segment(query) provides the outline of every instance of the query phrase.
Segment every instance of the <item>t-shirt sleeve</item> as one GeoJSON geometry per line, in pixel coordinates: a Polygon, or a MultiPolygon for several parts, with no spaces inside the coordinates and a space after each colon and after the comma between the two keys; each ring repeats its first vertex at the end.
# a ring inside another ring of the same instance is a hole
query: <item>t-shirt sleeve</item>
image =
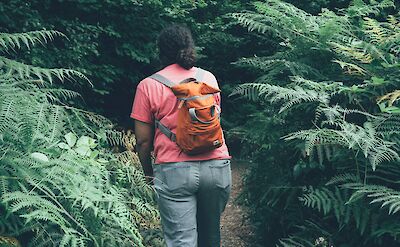
{"type": "Polygon", "coordinates": [[[154,122],[154,118],[151,109],[150,101],[148,96],[143,86],[143,83],[139,83],[136,92],[130,116],[132,118],[143,122],[150,123],[150,124],[154,122]]]}

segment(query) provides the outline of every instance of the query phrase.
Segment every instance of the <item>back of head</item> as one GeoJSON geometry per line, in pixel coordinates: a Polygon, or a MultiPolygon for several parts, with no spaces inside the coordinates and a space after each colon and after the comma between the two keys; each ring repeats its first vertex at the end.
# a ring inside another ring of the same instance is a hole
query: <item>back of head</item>
{"type": "Polygon", "coordinates": [[[189,69],[195,65],[196,57],[194,43],[190,30],[186,27],[178,24],[174,24],[167,27],[162,30],[158,38],[158,45],[160,54],[160,58],[164,65],[169,65],[175,63],[179,64],[182,68],[189,69]]]}

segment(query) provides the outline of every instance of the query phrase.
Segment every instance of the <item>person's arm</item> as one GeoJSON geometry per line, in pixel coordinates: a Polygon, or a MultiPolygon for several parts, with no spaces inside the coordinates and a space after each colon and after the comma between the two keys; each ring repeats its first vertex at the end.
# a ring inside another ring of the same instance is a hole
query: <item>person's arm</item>
{"type": "Polygon", "coordinates": [[[146,181],[151,184],[153,180],[153,173],[151,157],[151,152],[153,148],[154,126],[151,124],[136,120],[135,121],[135,131],[136,143],[136,147],[143,170],[146,177],[146,181]]]}

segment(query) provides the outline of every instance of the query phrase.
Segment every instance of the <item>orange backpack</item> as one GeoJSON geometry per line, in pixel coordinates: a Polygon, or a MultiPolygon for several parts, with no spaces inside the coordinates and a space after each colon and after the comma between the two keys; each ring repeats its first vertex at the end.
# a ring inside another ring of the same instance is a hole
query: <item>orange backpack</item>
{"type": "Polygon", "coordinates": [[[195,78],[188,78],[177,84],[172,82],[160,74],[153,74],[150,78],[154,79],[171,89],[179,101],[179,106],[176,135],[168,127],[164,125],[157,118],[155,121],[155,126],[172,141],[176,143],[185,153],[192,155],[203,153],[217,148],[222,146],[223,142],[222,131],[220,123],[220,108],[215,99],[214,94],[220,92],[220,90],[212,87],[200,80],[205,71],[199,68],[195,78]]]}

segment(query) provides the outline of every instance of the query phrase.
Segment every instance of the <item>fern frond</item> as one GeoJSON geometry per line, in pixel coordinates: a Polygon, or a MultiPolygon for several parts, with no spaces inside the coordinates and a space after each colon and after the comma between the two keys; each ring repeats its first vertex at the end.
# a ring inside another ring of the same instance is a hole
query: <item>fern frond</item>
{"type": "Polygon", "coordinates": [[[276,29],[273,28],[264,22],[264,18],[262,15],[254,13],[233,13],[231,16],[239,22],[239,23],[247,28],[249,32],[256,31],[263,34],[269,32],[273,33],[278,36],[280,34],[276,33],[276,29]]]}
{"type": "Polygon", "coordinates": [[[17,239],[12,237],[0,236],[0,246],[13,247],[13,246],[18,247],[22,246],[21,245],[17,239]]]}
{"type": "Polygon", "coordinates": [[[400,114],[385,114],[387,115],[383,115],[379,118],[375,119],[371,123],[377,131],[383,135],[385,135],[400,134],[400,125],[398,124],[400,121],[400,114]]]}
{"type": "Polygon", "coordinates": [[[279,240],[279,244],[276,245],[276,247],[295,247],[293,246],[300,247],[312,247],[316,246],[310,241],[306,239],[296,236],[289,236],[288,238],[284,238],[279,240]]]}
{"type": "Polygon", "coordinates": [[[0,49],[8,50],[10,49],[14,50],[16,48],[20,49],[23,46],[27,47],[28,49],[37,44],[37,43],[42,44],[52,41],[56,37],[67,37],[62,33],[57,31],[51,30],[43,30],[39,31],[34,31],[22,33],[0,33],[0,49]]]}
{"type": "Polygon", "coordinates": [[[244,58],[234,63],[234,64],[239,66],[259,69],[260,71],[264,71],[268,74],[262,77],[257,81],[265,81],[265,77],[267,76],[271,79],[277,79],[277,77],[285,71],[289,71],[290,75],[302,77],[308,77],[312,76],[322,78],[320,77],[324,77],[319,71],[312,67],[304,63],[291,61],[287,59],[282,58],[262,57],[256,57],[252,58],[244,58]]]}
{"type": "Polygon", "coordinates": [[[313,43],[319,43],[319,41],[310,35],[307,34],[313,33],[317,30],[319,25],[317,17],[311,15],[302,10],[297,8],[290,4],[281,1],[273,0],[269,0],[265,2],[256,2],[254,3],[256,10],[260,13],[254,13],[250,12],[244,13],[235,13],[230,15],[235,19],[243,26],[247,27],[249,31],[256,31],[263,34],[268,32],[278,37],[283,40],[290,40],[300,36],[313,43]]]}
{"type": "Polygon", "coordinates": [[[310,187],[304,195],[298,199],[304,203],[305,206],[309,207],[314,208],[326,215],[333,213],[338,223],[343,226],[349,224],[350,220],[354,219],[357,228],[361,234],[365,231],[368,224],[369,217],[368,212],[363,203],[359,201],[355,201],[353,196],[349,200],[349,194],[347,190],[342,190],[337,187],[335,187],[331,190],[326,187],[318,188],[314,188],[310,187]],[[349,203],[351,200],[351,205],[349,203]]]}
{"type": "Polygon", "coordinates": [[[382,96],[378,97],[377,102],[378,104],[384,101],[387,101],[389,106],[391,106],[397,101],[400,99],[400,90],[396,90],[392,92],[382,96]]]}
{"type": "Polygon", "coordinates": [[[280,112],[282,112],[290,108],[294,105],[304,102],[320,102],[326,104],[329,102],[329,95],[325,93],[317,92],[313,90],[308,90],[298,86],[294,86],[293,88],[287,88],[268,84],[252,83],[246,83],[248,84],[243,84],[234,89],[231,95],[239,94],[244,96],[252,100],[267,99],[272,103],[283,102],[283,106],[281,107],[280,112]]]}
{"type": "Polygon", "coordinates": [[[12,212],[16,212],[22,209],[27,208],[37,207],[38,209],[31,212],[32,213],[24,215],[28,220],[28,222],[33,219],[43,220],[46,221],[50,221],[56,224],[64,225],[68,225],[67,220],[66,222],[63,216],[62,217],[63,210],[58,208],[58,206],[45,199],[44,199],[33,194],[32,195],[28,195],[19,191],[6,194],[1,197],[4,202],[11,202],[12,212]]]}
{"type": "Polygon", "coordinates": [[[393,0],[383,0],[379,2],[377,1],[368,1],[368,3],[367,3],[362,0],[353,0],[351,4],[347,10],[347,14],[352,17],[357,17],[355,16],[362,17],[371,15],[376,15],[380,13],[383,9],[390,8],[394,8],[395,4],[393,0]]]}
{"type": "Polygon", "coordinates": [[[327,185],[334,185],[346,183],[351,182],[360,182],[360,179],[358,175],[350,173],[344,173],[346,174],[341,174],[337,175],[329,180],[326,184],[327,185]]]}
{"type": "Polygon", "coordinates": [[[63,116],[64,114],[62,108],[57,106],[55,106],[49,109],[51,110],[50,114],[48,121],[49,121],[50,133],[49,131],[48,141],[49,143],[53,143],[56,137],[60,136],[63,128],[64,123],[63,122],[64,117],[63,116]]]}
{"type": "Polygon", "coordinates": [[[8,71],[8,73],[14,76],[18,79],[30,79],[34,78],[42,84],[49,83],[51,84],[53,82],[53,78],[57,78],[61,81],[70,80],[74,80],[74,78],[78,78],[83,80],[87,82],[92,85],[89,79],[85,75],[80,72],[74,70],[68,69],[46,69],[26,64],[9,59],[3,56],[0,56],[0,69],[4,69],[8,71]]]}
{"type": "Polygon", "coordinates": [[[371,18],[365,17],[364,18],[364,22],[365,28],[364,32],[369,36],[372,43],[377,44],[381,44],[383,43],[389,38],[390,34],[389,30],[388,30],[381,25],[377,20],[371,18]]]}
{"type": "Polygon", "coordinates": [[[127,151],[117,154],[116,155],[117,158],[121,163],[126,164],[133,165],[139,168],[140,161],[138,155],[135,153],[131,151],[127,151]]]}
{"type": "Polygon", "coordinates": [[[341,128],[341,130],[327,129],[328,128],[304,130],[292,133],[282,138],[286,140],[300,139],[306,141],[305,146],[305,150],[308,155],[310,154],[314,146],[321,145],[340,145],[348,148],[362,151],[366,158],[368,158],[374,171],[377,165],[385,161],[399,160],[399,156],[396,150],[393,149],[394,143],[386,141],[378,137],[375,132],[368,129],[373,127],[364,128],[348,123],[343,122],[337,126],[341,128]]]}
{"type": "MultiPolygon", "coordinates": [[[[370,54],[356,46],[351,47],[347,45],[340,44],[335,42],[330,42],[330,46],[331,45],[333,50],[339,54],[356,60],[362,63],[363,63],[367,64],[372,62],[373,58],[370,54]]],[[[338,63],[343,67],[342,63],[343,64],[345,62],[340,63],[339,62],[338,60],[334,61],[338,63]]],[[[354,64],[353,67],[355,66],[354,64]]]]}
{"type": "Polygon", "coordinates": [[[359,195],[365,195],[369,198],[373,199],[370,203],[376,203],[381,204],[381,207],[388,207],[389,214],[393,214],[397,213],[400,209],[400,192],[383,186],[375,185],[366,185],[358,183],[347,183],[342,185],[342,187],[348,188],[355,191],[352,197],[359,195]]]}
{"type": "Polygon", "coordinates": [[[136,144],[136,139],[132,131],[129,130],[125,132],[123,131],[111,130],[107,130],[106,133],[107,141],[110,145],[115,146],[122,146],[128,149],[129,150],[133,151],[136,144]]]}
{"type": "Polygon", "coordinates": [[[333,60],[333,62],[338,63],[340,66],[347,74],[352,75],[364,76],[370,73],[366,70],[360,66],[355,64],[346,62],[339,60],[333,60]]]}
{"type": "Polygon", "coordinates": [[[74,98],[81,97],[81,94],[78,93],[74,91],[65,89],[59,89],[43,88],[45,89],[40,89],[40,91],[46,94],[50,101],[54,102],[58,102],[62,99],[63,100],[69,100],[74,98]]]}

